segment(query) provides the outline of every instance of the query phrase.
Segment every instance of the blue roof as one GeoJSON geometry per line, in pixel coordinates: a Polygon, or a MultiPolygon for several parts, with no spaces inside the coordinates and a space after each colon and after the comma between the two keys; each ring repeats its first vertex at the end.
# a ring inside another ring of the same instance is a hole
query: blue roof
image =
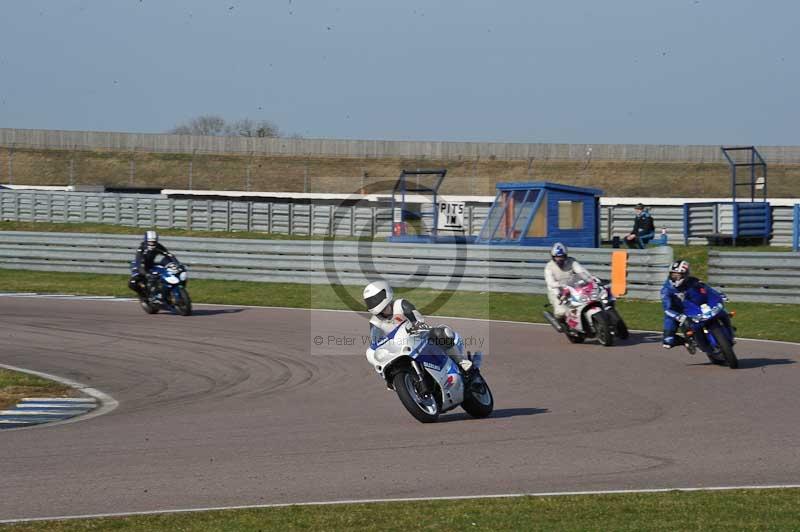
{"type": "Polygon", "coordinates": [[[499,190],[518,190],[541,189],[559,190],[578,194],[598,196],[603,196],[603,191],[599,189],[578,187],[549,182],[525,182],[523,183],[498,183],[495,187],[499,190]]]}

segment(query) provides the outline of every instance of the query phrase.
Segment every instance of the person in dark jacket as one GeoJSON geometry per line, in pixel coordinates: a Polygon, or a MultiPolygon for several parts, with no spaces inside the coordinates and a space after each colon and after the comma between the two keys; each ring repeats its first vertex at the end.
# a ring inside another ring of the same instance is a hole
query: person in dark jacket
{"type": "Polygon", "coordinates": [[[141,295],[145,293],[146,288],[154,281],[151,277],[150,272],[153,268],[156,257],[160,255],[171,259],[175,258],[173,254],[169,252],[165,246],[159,242],[157,231],[150,230],[145,233],[145,237],[137,249],[132,269],[132,275],[129,281],[129,287],[134,291],[141,295]]]}
{"type": "Polygon", "coordinates": [[[626,242],[629,248],[640,249],[644,249],[645,245],[653,239],[655,235],[655,226],[653,218],[643,204],[639,203],[634,207],[636,215],[633,228],[630,234],[625,237],[626,242]]]}
{"type": "MultiPolygon", "coordinates": [[[[687,318],[684,312],[684,302],[690,301],[699,306],[715,296],[725,299],[726,295],[715,290],[695,277],[690,276],[690,264],[684,260],[677,260],[671,266],[668,276],[663,285],[660,293],[665,314],[664,318],[662,347],[669,349],[677,345],[676,338],[676,332],[687,318]]],[[[709,346],[704,344],[704,335],[696,335],[699,347],[704,351],[708,350],[709,346]]]]}

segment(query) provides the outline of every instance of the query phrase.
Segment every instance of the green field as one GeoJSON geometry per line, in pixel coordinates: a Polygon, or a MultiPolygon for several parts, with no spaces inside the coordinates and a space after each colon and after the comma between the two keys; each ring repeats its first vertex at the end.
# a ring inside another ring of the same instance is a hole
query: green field
{"type": "Polygon", "coordinates": [[[205,532],[219,531],[234,532],[325,530],[359,530],[403,531],[412,530],[448,531],[480,530],[605,531],[789,531],[800,529],[800,489],[771,489],[697,492],[683,492],[535,497],[334,505],[305,506],[155,515],[23,523],[0,528],[9,532],[78,532],[101,531],[137,532],[162,531],[205,532]]]}

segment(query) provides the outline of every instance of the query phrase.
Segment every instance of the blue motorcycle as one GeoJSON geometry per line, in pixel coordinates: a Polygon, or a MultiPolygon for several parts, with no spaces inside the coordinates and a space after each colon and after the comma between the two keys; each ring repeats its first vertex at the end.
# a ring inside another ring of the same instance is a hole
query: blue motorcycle
{"type": "Polygon", "coordinates": [[[725,310],[723,297],[715,293],[711,293],[705,303],[699,304],[689,300],[684,301],[684,313],[687,317],[682,326],[685,338],[684,342],[688,351],[693,355],[699,347],[704,352],[713,364],[726,365],[732,369],[738,368],[738,360],[734,352],[733,346],[735,342],[734,328],[730,320],[732,315],[725,310]]]}
{"type": "MultiPolygon", "coordinates": [[[[145,289],[139,296],[140,305],[147,314],[154,314],[163,309],[172,310],[183,316],[189,316],[192,312],[192,306],[191,299],[186,288],[186,284],[188,280],[188,273],[185,266],[174,259],[157,264],[151,269],[149,278],[145,289]]],[[[135,263],[131,266],[135,268],[135,263]]]]}

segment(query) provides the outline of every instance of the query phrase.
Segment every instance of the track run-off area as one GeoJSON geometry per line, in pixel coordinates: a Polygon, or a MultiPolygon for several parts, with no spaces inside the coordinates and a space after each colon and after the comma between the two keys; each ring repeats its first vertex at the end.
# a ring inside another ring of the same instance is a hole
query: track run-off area
{"type": "Polygon", "coordinates": [[[800,344],[741,340],[735,345],[741,366],[736,370],[711,365],[702,354],[691,356],[683,349],[662,350],[658,333],[637,333],[610,349],[593,342],[574,346],[546,325],[444,318],[428,320],[452,324],[474,348],[486,351],[483,372],[495,395],[495,412],[489,419],[474,420],[458,409],[443,415],[439,423],[424,426],[412,418],[367,362],[364,353],[368,326],[364,315],[342,311],[197,305],[193,316],[145,315],[134,301],[0,297],[0,364],[56,375],[102,391],[119,402],[110,412],[81,421],[1,431],[0,520],[307,502],[692,487],[783,485],[800,484],[800,344]]]}

